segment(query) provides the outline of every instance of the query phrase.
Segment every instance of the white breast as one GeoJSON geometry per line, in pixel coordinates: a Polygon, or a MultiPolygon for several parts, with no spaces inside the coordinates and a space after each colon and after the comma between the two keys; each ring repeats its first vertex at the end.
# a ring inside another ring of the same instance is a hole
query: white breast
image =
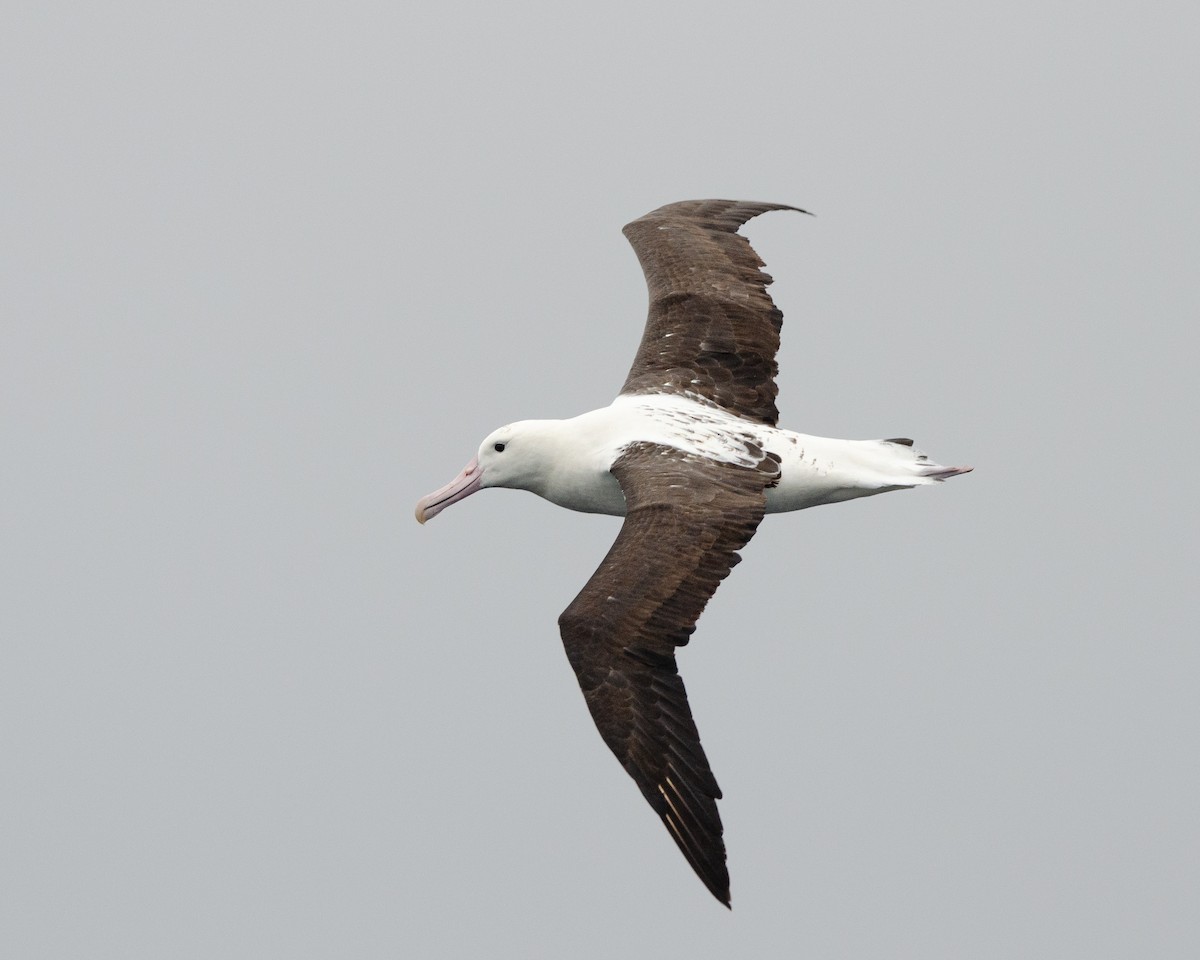
{"type": "Polygon", "coordinates": [[[756,466],[764,449],[781,459],[780,484],[767,490],[767,512],[785,512],[935,481],[927,476],[930,465],[912,448],[878,440],[844,440],[805,435],[744,420],[714,407],[675,394],[620,395],[611,405],[556,424],[554,463],[533,491],[558,505],[578,511],[624,516],[625,499],[610,469],[625,447],[634,442],[650,442],[670,446],[701,457],[742,466],[756,466]]]}

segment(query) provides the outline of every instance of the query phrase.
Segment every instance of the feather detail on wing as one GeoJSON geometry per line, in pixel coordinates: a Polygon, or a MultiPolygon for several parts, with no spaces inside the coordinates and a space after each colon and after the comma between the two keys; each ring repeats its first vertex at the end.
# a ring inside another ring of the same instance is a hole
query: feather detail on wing
{"type": "Polygon", "coordinates": [[[760,269],[764,264],[737,228],[762,212],[777,210],[803,211],[786,205],[722,200],[671,203],[627,224],[623,231],[641,262],[649,293],[649,311],[643,338],[621,393],[686,393],[698,396],[747,419],[774,426],[777,421],[776,357],[783,316],[766,292],[772,278],[760,269]]]}
{"type": "Polygon", "coordinates": [[[627,515],[619,535],[599,568],[559,620],[564,645],[600,734],[638,786],[702,881],[722,903],[730,903],[722,824],[715,804],[721,793],[702,748],[675,660],[675,648],[686,644],[707,601],[740,558],[737,553],[751,538],[764,513],[766,488],[778,480],[779,461],[766,453],[755,468],[713,461],[658,444],[640,443],[629,446],[611,467],[627,500],[627,515]]]}

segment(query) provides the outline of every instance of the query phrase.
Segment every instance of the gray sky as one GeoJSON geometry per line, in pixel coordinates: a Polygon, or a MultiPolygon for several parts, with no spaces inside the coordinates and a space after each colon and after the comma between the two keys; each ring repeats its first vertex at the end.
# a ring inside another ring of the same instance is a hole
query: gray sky
{"type": "Polygon", "coordinates": [[[762,4],[373,4],[25,5],[4,26],[0,330],[1,795],[0,924],[10,955],[35,958],[617,957],[1194,958],[1200,931],[1200,661],[1196,638],[1196,253],[1200,232],[1195,5],[1058,3],[762,4]],[[489,430],[511,419],[572,415],[610,402],[633,357],[645,310],[645,287],[620,225],[665,202],[709,195],[794,203],[819,216],[767,215],[749,227],[786,315],[780,381],[784,425],[829,437],[912,436],[938,460],[977,468],[949,485],[768,518],[679,658],[705,745],[723,790],[734,912],[713,902],[595,733],[556,634],[556,618],[603,557],[619,521],[564,512],[523,493],[489,491],[418,527],[411,505],[457,472],[489,430]]]}

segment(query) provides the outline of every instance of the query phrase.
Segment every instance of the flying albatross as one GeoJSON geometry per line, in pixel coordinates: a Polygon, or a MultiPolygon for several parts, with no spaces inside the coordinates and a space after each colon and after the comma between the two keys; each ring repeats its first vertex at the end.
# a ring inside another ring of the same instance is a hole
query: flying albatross
{"type": "Polygon", "coordinates": [[[716,802],[722,795],[703,750],[676,664],[675,649],[688,642],[700,614],[765,515],[939,482],[972,469],[938,465],[914,449],[911,439],[844,441],[800,434],[776,427],[776,359],[782,316],[766,291],[771,279],[739,227],[764,211],[800,209],[772,203],[704,200],[668,204],[628,224],[623,231],[637,254],[649,288],[649,313],[640,345],[623,388],[611,405],[565,420],[530,420],[510,424],[492,432],[456,479],[417,502],[416,519],[421,523],[483,487],[522,488],[571,510],[625,517],[621,530],[597,571],[558,619],[562,640],[597,728],[709,891],[727,907],[731,903],[723,831],[716,802]]]}

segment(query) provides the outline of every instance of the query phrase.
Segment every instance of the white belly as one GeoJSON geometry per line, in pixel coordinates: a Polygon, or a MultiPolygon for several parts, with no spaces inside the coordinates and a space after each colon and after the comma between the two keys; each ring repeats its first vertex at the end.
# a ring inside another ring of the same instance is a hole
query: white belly
{"type": "Polygon", "coordinates": [[[768,513],[784,512],[876,494],[927,482],[915,473],[916,460],[911,448],[876,440],[841,440],[794,433],[786,430],[770,430],[771,437],[765,443],[766,448],[781,457],[781,479],[777,486],[766,491],[768,513]]]}
{"type": "Polygon", "coordinates": [[[625,500],[609,468],[625,445],[638,441],[658,443],[733,464],[752,466],[758,461],[747,448],[748,439],[781,459],[781,483],[766,491],[766,512],[785,512],[931,482],[921,475],[917,454],[912,448],[878,440],[856,441],[817,437],[748,422],[718,409],[677,396],[659,395],[620,396],[612,405],[562,422],[574,448],[573,456],[561,459],[555,472],[537,493],[557,504],[572,510],[624,516],[625,500]]]}

